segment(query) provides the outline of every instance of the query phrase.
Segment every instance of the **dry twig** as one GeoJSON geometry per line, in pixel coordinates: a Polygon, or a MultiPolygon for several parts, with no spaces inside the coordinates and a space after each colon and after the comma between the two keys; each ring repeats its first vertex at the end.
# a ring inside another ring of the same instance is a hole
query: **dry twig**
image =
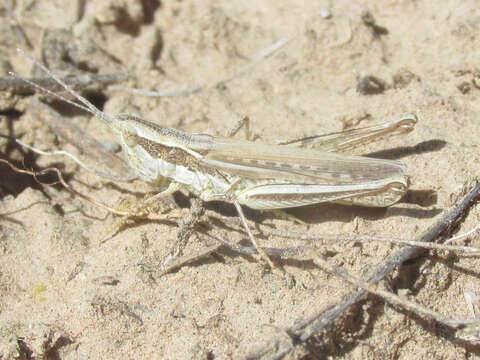
{"type": "MultiPolygon", "coordinates": [[[[277,359],[281,359],[294,350],[295,346],[306,342],[315,334],[330,325],[341,316],[353,305],[360,301],[367,292],[366,290],[362,289],[353,292],[344,297],[342,301],[332,309],[323,309],[317,312],[317,314],[287,331],[292,337],[292,343],[279,349],[277,348],[276,344],[262,348],[247,356],[248,359],[258,359],[262,358],[277,359]],[[272,355],[267,355],[273,351],[276,352],[272,355]]],[[[451,233],[454,228],[462,221],[471,206],[477,201],[480,196],[480,182],[477,181],[467,195],[447,212],[439,221],[416,240],[422,242],[432,242],[439,236],[451,233]]],[[[404,262],[408,260],[419,256],[426,251],[424,248],[416,247],[409,247],[397,251],[381,264],[374,269],[366,278],[366,282],[370,284],[376,284],[396,269],[404,262]]]]}
{"type": "MultiPolygon", "coordinates": [[[[380,297],[391,304],[402,307],[420,316],[437,322],[446,327],[452,328],[456,330],[460,329],[472,324],[472,320],[456,319],[450,319],[436,312],[407,299],[399,296],[387,291],[379,289],[377,284],[371,284],[351,275],[343,269],[337,266],[329,264],[325,259],[317,258],[315,262],[317,266],[357,287],[359,287],[371,293],[380,297]]],[[[475,322],[480,322],[480,319],[475,322]]]]}

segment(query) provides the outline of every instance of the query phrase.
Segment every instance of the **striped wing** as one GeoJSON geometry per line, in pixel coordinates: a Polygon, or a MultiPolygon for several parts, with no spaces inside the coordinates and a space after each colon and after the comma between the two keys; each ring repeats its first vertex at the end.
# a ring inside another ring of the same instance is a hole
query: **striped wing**
{"type": "Polygon", "coordinates": [[[317,150],[297,148],[279,145],[268,145],[255,142],[243,141],[230,138],[215,137],[208,150],[199,161],[202,165],[215,168],[231,175],[253,180],[266,179],[272,179],[276,183],[319,184],[341,185],[362,184],[384,180],[401,183],[407,185],[406,170],[405,166],[397,161],[378,159],[325,152],[317,150]]]}

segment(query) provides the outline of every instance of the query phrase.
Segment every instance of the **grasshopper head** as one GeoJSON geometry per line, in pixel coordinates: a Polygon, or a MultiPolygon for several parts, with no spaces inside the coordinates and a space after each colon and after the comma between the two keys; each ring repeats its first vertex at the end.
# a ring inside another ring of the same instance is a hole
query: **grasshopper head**
{"type": "Polygon", "coordinates": [[[166,128],[143,119],[130,115],[121,115],[117,117],[120,132],[119,136],[130,166],[134,168],[139,176],[146,181],[153,183],[157,182],[163,177],[170,177],[174,175],[176,165],[187,161],[195,162],[192,155],[193,151],[189,149],[191,141],[191,135],[185,133],[177,130],[166,128]]]}

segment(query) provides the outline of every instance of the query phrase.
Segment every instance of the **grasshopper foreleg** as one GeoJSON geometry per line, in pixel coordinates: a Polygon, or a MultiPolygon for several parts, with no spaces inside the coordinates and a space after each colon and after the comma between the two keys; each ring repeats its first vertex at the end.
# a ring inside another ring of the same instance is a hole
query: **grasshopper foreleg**
{"type": "MultiPolygon", "coordinates": [[[[177,191],[181,188],[181,184],[174,182],[170,182],[166,189],[146,199],[135,205],[130,207],[128,214],[124,216],[118,221],[108,230],[106,235],[102,238],[102,243],[112,238],[116,234],[124,227],[125,227],[132,218],[140,218],[149,217],[152,210],[150,209],[155,205],[154,203],[159,201],[171,195],[177,191]]],[[[177,213],[172,214],[160,214],[155,216],[155,220],[167,220],[177,216],[177,213]]]]}

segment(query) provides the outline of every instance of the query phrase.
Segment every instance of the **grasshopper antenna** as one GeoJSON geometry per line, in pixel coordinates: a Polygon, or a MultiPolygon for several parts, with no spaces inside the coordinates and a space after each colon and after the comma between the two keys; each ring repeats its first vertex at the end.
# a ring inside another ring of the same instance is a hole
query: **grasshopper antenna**
{"type": "Polygon", "coordinates": [[[70,104],[70,105],[74,106],[94,115],[89,108],[67,98],[48,89],[43,87],[36,83],[30,80],[23,78],[19,76],[15,73],[11,71],[10,70],[9,75],[26,83],[34,88],[38,89],[43,92],[56,98],[58,98],[65,102],[70,104]]]}
{"type": "Polygon", "coordinates": [[[49,94],[61,99],[66,102],[90,113],[105,122],[108,126],[114,130],[118,130],[114,124],[118,121],[115,118],[101,111],[97,108],[89,101],[85,98],[80,95],[47,68],[40,62],[24,50],[17,48],[17,51],[30,60],[35,64],[41,68],[44,72],[50,76],[68,92],[79,101],[84,105],[69,100],[62,96],[44,88],[28,80],[19,77],[12,73],[9,73],[13,76],[19,78],[24,81],[30,85],[35,87],[49,94]]]}

